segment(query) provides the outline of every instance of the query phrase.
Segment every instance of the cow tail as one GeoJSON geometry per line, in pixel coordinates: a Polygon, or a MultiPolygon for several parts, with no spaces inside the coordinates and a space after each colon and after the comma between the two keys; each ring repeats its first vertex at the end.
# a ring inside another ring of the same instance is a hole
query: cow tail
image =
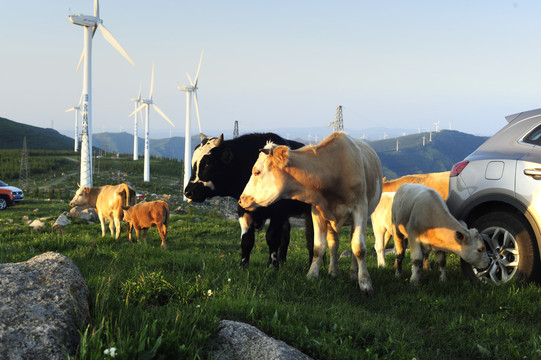
{"type": "Polygon", "coordinates": [[[167,203],[165,201],[163,206],[164,208],[165,219],[164,223],[167,227],[168,226],[169,216],[170,216],[169,207],[167,203]]]}

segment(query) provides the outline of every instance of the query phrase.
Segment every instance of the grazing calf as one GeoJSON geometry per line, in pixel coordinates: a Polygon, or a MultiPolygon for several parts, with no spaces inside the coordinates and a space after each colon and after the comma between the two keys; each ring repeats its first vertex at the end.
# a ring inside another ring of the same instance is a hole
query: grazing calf
{"type": "MultiPolygon", "coordinates": [[[[189,182],[184,190],[184,194],[187,198],[196,202],[202,202],[208,198],[229,196],[238,200],[251,174],[252,167],[259,154],[259,150],[269,141],[295,149],[305,146],[301,143],[284,139],[273,133],[256,134],[244,135],[231,140],[224,140],[222,135],[218,138],[210,138],[203,135],[201,144],[196,147],[192,160],[192,172],[189,182]]],[[[266,234],[266,238],[269,250],[268,266],[279,267],[279,263],[285,262],[290,239],[290,216],[304,215],[306,222],[306,239],[310,262],[313,256],[313,245],[312,222],[309,205],[294,200],[282,200],[268,207],[258,209],[254,211],[247,211],[238,205],[239,222],[241,229],[241,266],[247,266],[255,241],[255,230],[263,227],[266,220],[271,219],[266,234]]]]}
{"type": "Polygon", "coordinates": [[[115,238],[118,239],[121,231],[121,226],[120,222],[123,217],[123,213],[122,206],[135,205],[135,191],[126,184],[123,183],[118,185],[107,185],[95,188],[80,186],[70,204],[71,207],[80,206],[90,206],[94,207],[100,220],[102,232],[102,236],[105,236],[105,221],[109,219],[109,227],[111,232],[111,236],[114,236],[114,227],[116,227],[116,234],[115,238]]]}
{"type": "Polygon", "coordinates": [[[124,219],[127,223],[129,240],[131,243],[132,237],[132,227],[135,228],[136,235],[138,243],[140,240],[140,230],[143,229],[143,239],[146,244],[147,240],[147,233],[149,228],[156,225],[162,241],[161,246],[165,250],[167,249],[166,238],[170,213],[168,204],[164,201],[158,200],[159,201],[143,202],[131,207],[122,206],[124,213],[124,219]]]}
{"type": "Polygon", "coordinates": [[[449,179],[450,171],[444,172],[430,173],[424,174],[420,174],[406,175],[397,179],[388,181],[384,179],[383,186],[383,192],[395,192],[402,184],[409,183],[416,183],[425,185],[437,191],[445,201],[447,199],[449,191],[449,179]]]}
{"type": "Polygon", "coordinates": [[[383,192],[380,201],[371,216],[372,226],[375,239],[374,249],[376,250],[377,256],[378,267],[385,267],[385,250],[393,233],[391,210],[395,192],[383,192]]]}
{"type": "Polygon", "coordinates": [[[482,269],[487,268],[490,262],[481,236],[476,229],[468,229],[465,224],[458,221],[451,215],[441,196],[433,189],[421,184],[404,184],[396,191],[392,206],[392,219],[397,255],[397,275],[401,275],[402,262],[405,250],[403,245],[407,239],[410,245],[412,266],[412,275],[410,280],[411,284],[418,284],[422,275],[422,261],[428,251],[433,250],[441,272],[440,281],[446,281],[445,256],[445,251],[455,253],[467,262],[476,267],[482,269]]]}
{"type": "Polygon", "coordinates": [[[329,241],[330,259],[329,273],[335,277],[338,273],[338,238],[337,234],[344,223],[352,221],[352,234],[351,245],[353,256],[350,276],[358,281],[361,291],[370,296],[373,292],[372,282],[366,264],[366,245],[365,238],[367,219],[376,207],[380,199],[382,186],[382,169],[378,156],[372,148],[361,140],[354,139],[342,132],[334,132],[316,146],[306,146],[297,150],[292,150],[285,146],[278,146],[271,143],[265,146],[253,168],[252,175],[239,200],[239,204],[250,211],[260,206],[267,206],[281,199],[287,198],[301,201],[312,205],[312,215],[314,226],[314,258],[307,277],[317,277],[329,241]]]}

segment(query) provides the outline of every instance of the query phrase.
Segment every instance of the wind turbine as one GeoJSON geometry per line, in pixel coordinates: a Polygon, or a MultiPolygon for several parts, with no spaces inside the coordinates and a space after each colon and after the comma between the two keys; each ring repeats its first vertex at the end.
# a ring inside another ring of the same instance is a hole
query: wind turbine
{"type": "Polygon", "coordinates": [[[81,152],[81,161],[80,186],[91,187],[93,183],[92,168],[92,98],[91,75],[92,39],[97,28],[99,28],[105,39],[131,63],[135,66],[135,64],[113,36],[103,25],[103,21],[99,17],[99,7],[98,0],[94,1],[94,16],[78,14],[68,16],[72,24],[82,26],[84,30],[84,46],[82,55],[78,65],[77,70],[84,59],[83,72],[83,92],[82,115],[81,152]]]}
{"type": "MultiPolygon", "coordinates": [[[[193,93],[196,112],[199,128],[200,136],[203,137],[201,127],[200,117],[197,98],[198,80],[204,49],[203,48],[201,55],[195,78],[193,82],[188,72],[186,74],[191,85],[184,85],[178,86],[178,90],[186,92],[186,114],[185,137],[185,148],[184,171],[184,180],[183,189],[186,187],[191,176],[191,112],[191,98],[193,93]]],[[[188,200],[185,196],[183,200],[188,200]]]]}
{"type": "Polygon", "coordinates": [[[79,101],[78,105],[66,110],[65,112],[68,112],[75,111],[75,125],[74,140],[75,138],[74,145],[74,151],[77,152],[78,150],[78,116],[81,109],[81,105],[83,97],[83,94],[81,93],[80,101],[79,101]]]}
{"type": "MultiPolygon", "coordinates": [[[[133,160],[138,160],[138,112],[134,112],[134,141],[133,156],[133,160]]],[[[139,94],[137,98],[135,98],[129,99],[134,103],[135,107],[135,111],[140,106],[141,102],[141,87],[142,85],[140,84],[139,94]]]]}
{"type": "Polygon", "coordinates": [[[140,99],[140,101],[143,104],[130,114],[130,117],[140,111],[146,108],[145,133],[144,163],[144,181],[149,183],[150,179],[150,167],[149,162],[150,158],[149,151],[149,114],[150,106],[151,104],[155,111],[159,114],[166,120],[174,127],[176,127],[171,120],[165,115],[161,109],[157,107],[154,103],[152,99],[154,82],[154,63],[152,67],[151,84],[149,98],[147,99],[140,99]]]}

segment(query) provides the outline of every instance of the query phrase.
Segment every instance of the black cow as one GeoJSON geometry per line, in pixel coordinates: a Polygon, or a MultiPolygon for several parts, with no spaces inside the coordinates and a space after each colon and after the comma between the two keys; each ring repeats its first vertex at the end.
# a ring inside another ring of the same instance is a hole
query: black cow
{"type": "MultiPolygon", "coordinates": [[[[251,175],[252,168],[257,159],[260,150],[269,141],[295,149],[305,145],[295,141],[288,141],[273,133],[257,134],[244,135],[232,140],[224,140],[222,135],[218,138],[210,138],[202,135],[202,143],[195,148],[192,161],[192,174],[189,182],[184,191],[186,197],[196,202],[201,202],[208,198],[216,196],[230,196],[238,200],[251,175]]],[[[306,223],[306,237],[310,264],[313,257],[313,229],[310,205],[293,200],[282,200],[268,207],[259,209],[253,212],[249,212],[238,206],[239,221],[241,228],[241,266],[247,266],[255,240],[255,229],[261,229],[269,217],[270,223],[266,235],[269,252],[268,266],[278,267],[280,262],[285,262],[290,238],[289,216],[305,214],[306,223]]]]}

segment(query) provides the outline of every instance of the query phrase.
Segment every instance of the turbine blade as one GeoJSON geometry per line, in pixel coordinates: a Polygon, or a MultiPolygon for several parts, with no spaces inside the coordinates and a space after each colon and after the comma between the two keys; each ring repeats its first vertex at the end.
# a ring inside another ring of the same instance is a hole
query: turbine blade
{"type": "Polygon", "coordinates": [[[201,135],[202,133],[202,131],[200,119],[200,115],[198,105],[197,92],[198,91],[194,90],[194,98],[196,113],[199,127],[199,131],[201,135]]]}
{"type": "Polygon", "coordinates": [[[139,103],[141,99],[142,80],[140,83],[140,85],[139,94],[137,100],[139,103]]]}
{"type": "Polygon", "coordinates": [[[165,115],[165,113],[154,104],[152,104],[153,108],[166,120],[174,127],[175,127],[174,123],[165,115]]]}
{"type": "Polygon", "coordinates": [[[194,87],[194,84],[189,74],[186,72],[186,74],[189,80],[191,86],[194,87]]]}
{"type": "Polygon", "coordinates": [[[118,51],[133,65],[135,66],[135,64],[133,61],[110,32],[100,23],[98,21],[98,26],[101,31],[102,34],[107,41],[118,51]]]}
{"type": "Polygon", "coordinates": [[[147,106],[147,104],[144,104],[142,105],[133,111],[129,116],[130,117],[134,115],[146,107],[144,106],[147,106]]]}
{"type": "Polygon", "coordinates": [[[199,73],[200,71],[202,61],[204,50],[203,48],[201,55],[198,67],[195,78],[194,83],[194,87],[197,87],[199,73]]]}
{"type": "Polygon", "coordinates": [[[70,112],[75,110],[75,108],[73,107],[64,111],[66,112],[70,112]]]}
{"type": "Polygon", "coordinates": [[[99,4],[98,0],[95,0],[94,5],[94,16],[99,19],[99,4]]]}
{"type": "Polygon", "coordinates": [[[153,62],[152,66],[151,83],[149,99],[152,99],[154,83],[154,73],[155,69],[154,64],[153,62]]]}
{"type": "Polygon", "coordinates": [[[83,49],[80,59],[78,63],[76,71],[78,71],[83,61],[84,57],[84,49],[83,49]]]}

